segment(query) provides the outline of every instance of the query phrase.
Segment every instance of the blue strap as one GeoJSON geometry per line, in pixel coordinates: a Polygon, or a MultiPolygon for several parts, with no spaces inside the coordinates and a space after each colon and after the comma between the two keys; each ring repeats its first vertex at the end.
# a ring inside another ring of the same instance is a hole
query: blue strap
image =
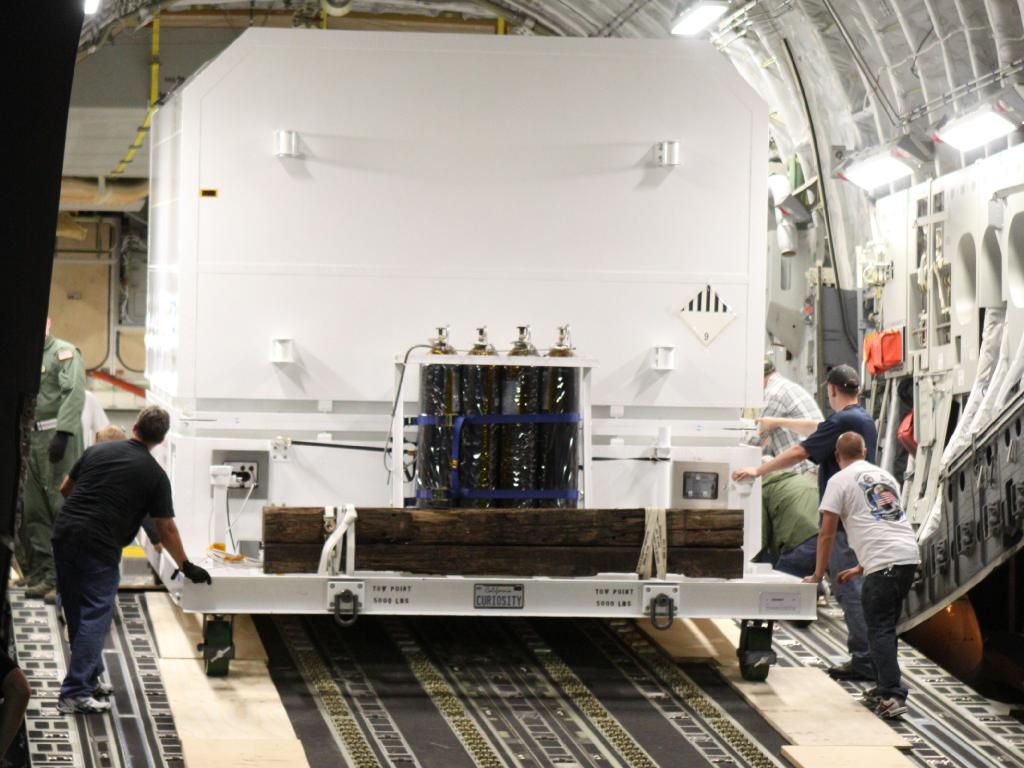
{"type": "Polygon", "coordinates": [[[461,498],[472,499],[517,500],[524,499],[551,500],[579,500],[579,494],[577,489],[562,490],[520,489],[498,490],[468,489],[461,492],[461,498]]]}
{"type": "MultiPolygon", "coordinates": [[[[459,493],[460,498],[472,499],[515,500],[528,499],[551,500],[579,500],[579,491],[574,489],[566,490],[517,489],[501,490],[466,489],[459,493]]],[[[417,492],[416,499],[442,500],[432,490],[419,488],[417,492]]]]}
{"type": "Polygon", "coordinates": [[[580,422],[581,418],[579,413],[568,413],[566,414],[506,414],[484,415],[421,415],[412,419],[412,423],[421,426],[441,426],[454,427],[457,422],[472,424],[567,424],[580,422]]]}
{"type": "MultiPolygon", "coordinates": [[[[415,418],[415,423],[422,426],[445,426],[453,428],[449,493],[451,501],[461,498],[474,499],[498,499],[579,500],[579,490],[553,490],[525,489],[507,490],[461,489],[459,474],[461,433],[465,424],[536,424],[540,423],[563,424],[579,423],[580,413],[562,414],[449,415],[435,416],[422,415],[415,418]]],[[[418,489],[416,498],[435,499],[433,491],[418,489]]]]}

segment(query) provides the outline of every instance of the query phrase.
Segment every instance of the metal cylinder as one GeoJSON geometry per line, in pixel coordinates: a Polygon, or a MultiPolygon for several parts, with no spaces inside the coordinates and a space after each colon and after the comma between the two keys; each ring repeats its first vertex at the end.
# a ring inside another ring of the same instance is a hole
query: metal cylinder
{"type": "MultiPolygon", "coordinates": [[[[537,474],[538,488],[545,490],[568,491],[578,489],[578,423],[558,423],[554,424],[540,424],[538,428],[538,463],[537,474]]],[[[579,412],[578,368],[562,367],[540,368],[540,413],[565,415],[579,412]]],[[[548,356],[554,358],[573,357],[570,326],[559,327],[558,343],[548,350],[548,356]]],[[[568,508],[577,506],[578,501],[570,499],[557,499],[545,502],[545,506],[568,508]]]]}
{"type": "MultiPolygon", "coordinates": [[[[474,424],[466,422],[461,431],[459,472],[461,489],[466,490],[492,490],[497,486],[499,461],[499,426],[492,424],[474,424]]],[[[462,413],[467,416],[488,416],[500,413],[500,369],[493,365],[468,365],[462,367],[460,380],[462,413]]],[[[488,340],[486,327],[479,327],[477,341],[467,354],[475,356],[493,356],[497,353],[488,340]]],[[[496,505],[493,499],[462,499],[459,506],[487,508],[496,505]]]]}
{"type": "MultiPolygon", "coordinates": [[[[515,423],[502,425],[500,431],[500,458],[499,489],[522,491],[536,489],[536,462],[537,428],[535,424],[515,423]]],[[[537,414],[539,403],[539,376],[537,367],[508,365],[502,369],[501,384],[501,414],[537,414]]],[[[510,358],[535,356],[538,352],[530,340],[530,326],[519,326],[517,337],[508,353],[510,358]]],[[[529,498],[500,500],[499,507],[527,508],[536,506],[536,500],[529,498]]]]}
{"type": "MultiPolygon", "coordinates": [[[[430,508],[444,508],[452,505],[450,481],[454,427],[449,423],[421,424],[417,431],[416,467],[417,507],[430,508]]],[[[420,415],[431,417],[453,418],[460,413],[460,374],[458,365],[428,364],[420,367],[420,415]]],[[[436,337],[431,340],[430,354],[439,356],[455,354],[455,350],[448,342],[448,328],[438,328],[436,337]]]]}

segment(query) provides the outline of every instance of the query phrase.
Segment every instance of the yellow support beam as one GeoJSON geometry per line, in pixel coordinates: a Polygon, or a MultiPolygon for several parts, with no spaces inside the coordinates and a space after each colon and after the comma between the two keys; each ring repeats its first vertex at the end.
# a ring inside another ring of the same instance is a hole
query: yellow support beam
{"type": "Polygon", "coordinates": [[[150,128],[151,121],[159,94],[159,74],[160,64],[159,60],[160,40],[160,17],[159,12],[154,18],[151,25],[150,88],[146,114],[143,122],[125,154],[110,176],[112,178],[119,176],[133,160],[137,152],[141,147],[150,128]]]}

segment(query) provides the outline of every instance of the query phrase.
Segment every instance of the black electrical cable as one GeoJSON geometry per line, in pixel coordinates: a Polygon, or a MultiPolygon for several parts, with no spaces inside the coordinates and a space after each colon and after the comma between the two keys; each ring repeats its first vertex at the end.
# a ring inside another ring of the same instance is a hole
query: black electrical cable
{"type": "MultiPolygon", "coordinates": [[[[855,336],[850,333],[842,297],[842,288],[839,267],[837,261],[828,198],[819,149],[817,133],[811,114],[809,101],[788,39],[783,38],[782,42],[787,54],[790,66],[800,97],[811,138],[811,147],[817,173],[819,191],[824,217],[829,258],[833,269],[838,298],[840,319],[844,336],[856,355],[858,348],[855,336]]],[[[819,371],[819,376],[824,372],[819,371]]]]}
{"type": "Polygon", "coordinates": [[[602,461],[625,461],[656,462],[670,462],[672,459],[668,457],[598,457],[592,457],[591,461],[595,462],[602,461]]]}
{"type": "Polygon", "coordinates": [[[288,444],[293,445],[330,448],[359,451],[375,452],[377,453],[384,452],[389,449],[380,447],[366,446],[337,443],[327,443],[311,441],[290,440],[288,444]]]}

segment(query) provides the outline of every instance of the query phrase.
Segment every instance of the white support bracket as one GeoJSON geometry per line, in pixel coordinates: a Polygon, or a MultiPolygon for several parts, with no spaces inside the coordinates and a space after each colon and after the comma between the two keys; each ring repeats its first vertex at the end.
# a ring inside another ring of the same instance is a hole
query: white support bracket
{"type": "MultiPolygon", "coordinates": [[[[330,576],[337,575],[340,569],[341,553],[340,544],[344,538],[346,549],[345,574],[351,576],[354,569],[355,547],[355,522],[358,516],[354,505],[349,504],[344,506],[344,514],[341,521],[330,534],[323,546],[317,572],[318,576],[330,576]]],[[[332,513],[324,513],[326,517],[332,513]]]]}

